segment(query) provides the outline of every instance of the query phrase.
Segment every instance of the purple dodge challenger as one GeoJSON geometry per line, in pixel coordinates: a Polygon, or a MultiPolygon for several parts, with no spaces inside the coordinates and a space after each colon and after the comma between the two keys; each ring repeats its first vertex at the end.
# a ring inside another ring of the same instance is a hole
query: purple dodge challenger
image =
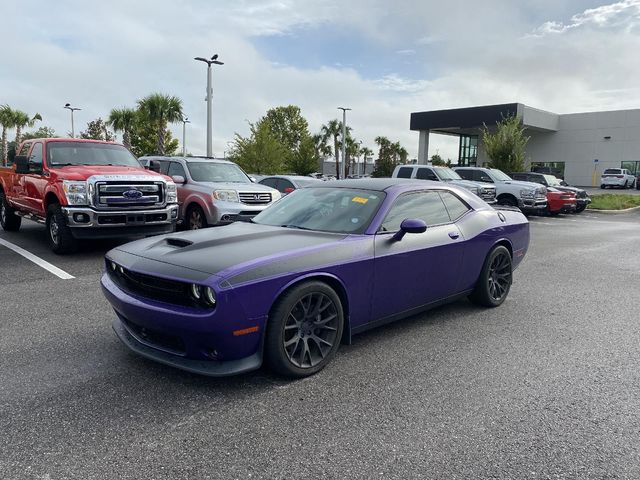
{"type": "Polygon", "coordinates": [[[250,223],[239,222],[216,228],[143,239],[113,249],[105,255],[106,271],[102,278],[103,291],[117,314],[112,326],[120,340],[134,352],[167,365],[210,376],[231,375],[260,368],[263,362],[282,375],[300,378],[318,372],[332,359],[341,343],[350,343],[352,335],[463,297],[488,308],[500,305],[508,295],[514,270],[522,260],[529,246],[529,224],[517,209],[495,209],[465,189],[436,182],[384,178],[325,182],[295,191],[256,216],[250,223]]]}

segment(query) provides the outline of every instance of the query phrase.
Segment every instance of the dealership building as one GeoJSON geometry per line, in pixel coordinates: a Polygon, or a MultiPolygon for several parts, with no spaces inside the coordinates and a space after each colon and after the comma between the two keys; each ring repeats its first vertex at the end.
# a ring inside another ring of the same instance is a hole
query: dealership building
{"type": "Polygon", "coordinates": [[[640,109],[566,114],[558,114],[533,108],[520,103],[505,104],[411,113],[410,129],[419,132],[418,163],[427,164],[428,158],[429,136],[431,132],[459,137],[458,165],[484,166],[489,162],[481,142],[481,134],[484,124],[491,129],[503,118],[514,115],[520,119],[530,138],[526,146],[526,170],[538,167],[548,167],[573,185],[586,186],[599,185],[599,176],[605,168],[626,168],[640,176],[640,109]]]}

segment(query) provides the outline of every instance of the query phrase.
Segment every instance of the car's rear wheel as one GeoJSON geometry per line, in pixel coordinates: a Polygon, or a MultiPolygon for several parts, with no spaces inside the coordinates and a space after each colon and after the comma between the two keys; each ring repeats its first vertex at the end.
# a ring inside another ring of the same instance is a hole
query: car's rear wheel
{"type": "Polygon", "coordinates": [[[519,206],[518,205],[518,203],[516,199],[512,196],[509,195],[505,195],[498,198],[498,204],[501,205],[515,207],[519,206]]]}
{"type": "Polygon", "coordinates": [[[286,292],[276,303],[269,316],[266,333],[265,346],[265,361],[276,373],[290,377],[305,377],[316,373],[326,366],[338,350],[344,326],[344,315],[341,301],[335,291],[325,283],[317,281],[311,281],[299,285],[286,292]]]}
{"type": "Polygon", "coordinates": [[[587,205],[585,204],[580,204],[582,205],[577,205],[576,208],[575,213],[579,213],[585,210],[587,205]]]}
{"type": "Polygon", "coordinates": [[[477,283],[473,292],[469,297],[472,302],[479,305],[489,307],[496,307],[502,304],[508,295],[512,281],[512,260],[511,255],[508,249],[502,245],[498,245],[491,250],[486,258],[477,283]]]}
{"type": "Polygon", "coordinates": [[[15,210],[9,205],[5,197],[4,192],[0,190],[0,224],[5,231],[18,231],[21,225],[21,217],[15,214],[15,210]]]}
{"type": "Polygon", "coordinates": [[[207,222],[206,217],[201,207],[197,205],[193,205],[188,208],[187,213],[187,229],[191,230],[195,230],[205,228],[208,226],[207,222]]]}
{"type": "Polygon", "coordinates": [[[600,187],[601,189],[605,189],[607,187],[603,184],[601,184],[600,187]]]}

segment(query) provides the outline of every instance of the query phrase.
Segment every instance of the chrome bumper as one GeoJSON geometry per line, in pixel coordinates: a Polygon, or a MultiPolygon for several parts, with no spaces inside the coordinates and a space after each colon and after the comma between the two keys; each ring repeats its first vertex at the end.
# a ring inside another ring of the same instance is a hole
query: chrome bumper
{"type": "Polygon", "coordinates": [[[177,220],[178,212],[178,204],[172,204],[160,209],[142,210],[126,210],[100,211],[87,207],[76,207],[66,206],[61,208],[66,217],[68,226],[72,228],[94,228],[133,227],[141,227],[145,226],[171,224],[177,220]]]}

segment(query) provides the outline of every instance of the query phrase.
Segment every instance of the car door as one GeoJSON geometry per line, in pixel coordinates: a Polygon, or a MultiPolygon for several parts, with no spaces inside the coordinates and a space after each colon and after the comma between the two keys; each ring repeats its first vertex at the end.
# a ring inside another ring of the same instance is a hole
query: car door
{"type": "MultiPolygon", "coordinates": [[[[167,169],[165,174],[170,177],[177,176],[183,177],[186,181],[187,177],[184,168],[181,164],[177,162],[172,161],[168,162],[167,169]]],[[[185,188],[185,185],[181,184],[177,184],[177,190],[178,204],[181,212],[188,192],[188,188],[185,188]]],[[[162,166],[161,169],[162,172],[162,166]]]]}
{"type": "Polygon", "coordinates": [[[452,221],[440,194],[435,189],[408,193],[398,197],[384,219],[374,241],[375,256],[374,263],[374,292],[372,304],[374,319],[381,319],[402,312],[423,306],[457,293],[459,283],[464,251],[464,239],[458,226],[452,221]],[[393,239],[394,233],[398,231],[402,221],[408,218],[423,219],[427,224],[426,232],[418,234],[407,234],[400,240],[393,239]]]}
{"type": "Polygon", "coordinates": [[[48,183],[48,171],[45,176],[43,169],[43,146],[42,142],[34,142],[28,157],[29,167],[30,173],[23,175],[22,180],[23,193],[26,202],[25,207],[32,212],[39,214],[45,214],[44,210],[43,201],[46,187],[48,183]]]}

